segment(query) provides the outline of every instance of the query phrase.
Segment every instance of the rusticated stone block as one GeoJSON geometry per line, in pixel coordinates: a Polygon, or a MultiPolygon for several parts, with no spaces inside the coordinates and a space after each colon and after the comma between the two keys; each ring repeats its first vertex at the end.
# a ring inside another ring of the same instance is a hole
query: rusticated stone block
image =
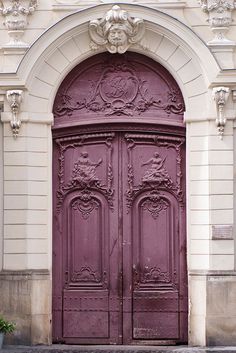
{"type": "Polygon", "coordinates": [[[236,345],[236,333],[235,329],[236,325],[236,304],[235,300],[236,296],[236,275],[233,271],[232,273],[217,273],[207,276],[207,301],[206,324],[206,344],[210,346],[216,345],[220,346],[225,345],[230,346],[236,345]]]}
{"type": "Polygon", "coordinates": [[[51,326],[51,284],[48,270],[28,270],[26,271],[2,271],[0,274],[0,295],[1,299],[0,304],[0,311],[4,317],[16,323],[16,329],[13,334],[5,337],[5,344],[19,344],[23,345],[40,344],[50,344],[51,326]]]}

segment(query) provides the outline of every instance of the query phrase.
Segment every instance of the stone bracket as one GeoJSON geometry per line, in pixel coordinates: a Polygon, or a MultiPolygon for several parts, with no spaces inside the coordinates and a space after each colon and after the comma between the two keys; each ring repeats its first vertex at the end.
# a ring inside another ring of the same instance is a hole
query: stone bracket
{"type": "Polygon", "coordinates": [[[221,139],[223,139],[223,136],[226,123],[227,120],[225,116],[225,106],[229,96],[230,91],[229,87],[225,87],[221,86],[223,87],[214,87],[212,92],[213,98],[214,99],[216,103],[217,113],[216,124],[220,138],[221,139]]]}
{"type": "Polygon", "coordinates": [[[12,118],[10,122],[11,129],[12,127],[13,137],[15,138],[18,136],[20,127],[21,125],[21,119],[20,121],[19,116],[20,106],[22,101],[22,97],[23,91],[21,90],[8,90],[6,93],[8,103],[9,103],[11,109],[12,117],[12,118]]]}

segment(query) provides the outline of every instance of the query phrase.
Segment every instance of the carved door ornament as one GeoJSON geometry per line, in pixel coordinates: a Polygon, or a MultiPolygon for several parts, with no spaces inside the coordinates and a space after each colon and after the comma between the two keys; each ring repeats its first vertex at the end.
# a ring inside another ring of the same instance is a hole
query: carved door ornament
{"type": "Polygon", "coordinates": [[[72,276],[72,281],[79,282],[95,282],[99,283],[101,279],[100,280],[99,276],[96,271],[94,271],[88,266],[83,266],[78,272],[74,272],[72,276]]]}
{"type": "Polygon", "coordinates": [[[161,211],[166,210],[168,207],[169,206],[167,201],[162,197],[161,197],[160,193],[155,190],[151,192],[142,204],[143,209],[149,211],[153,218],[156,219],[157,219],[161,211]]]}
{"type": "Polygon", "coordinates": [[[75,188],[79,190],[76,201],[71,206],[81,212],[84,219],[87,219],[92,211],[98,207],[98,201],[96,201],[92,192],[94,189],[100,192],[107,198],[110,208],[113,209],[113,196],[114,192],[113,187],[112,154],[112,140],[115,134],[111,133],[103,134],[90,134],[81,136],[73,141],[73,138],[61,139],[56,140],[60,150],[59,163],[60,161],[60,169],[58,174],[59,182],[59,188],[57,192],[57,210],[60,214],[63,201],[68,192],[75,188]],[[104,143],[108,150],[107,181],[107,185],[103,185],[103,184],[97,175],[96,170],[103,162],[101,157],[96,163],[89,158],[89,153],[85,151],[80,152],[80,156],[74,164],[69,182],[65,183],[64,179],[65,167],[65,153],[68,148],[72,148],[75,149],[81,146],[90,138],[96,138],[96,136],[99,138],[105,138],[104,143]]]}
{"type": "Polygon", "coordinates": [[[91,192],[87,190],[83,190],[78,194],[77,198],[72,204],[72,208],[79,211],[84,219],[88,219],[90,217],[89,216],[94,209],[98,209],[99,205],[98,201],[94,198],[94,196],[91,192]]]}
{"type": "Polygon", "coordinates": [[[154,96],[148,89],[148,83],[145,78],[141,78],[135,67],[130,61],[125,58],[116,57],[111,60],[102,67],[98,69],[101,72],[95,80],[87,80],[83,89],[87,94],[80,97],[80,92],[76,90],[76,100],[67,92],[61,92],[60,96],[54,108],[54,114],[59,117],[66,115],[71,116],[73,112],[80,111],[86,113],[101,113],[105,116],[109,117],[116,116],[132,116],[136,115],[143,117],[143,113],[152,111],[156,116],[156,111],[164,111],[166,115],[173,114],[182,114],[185,108],[182,99],[180,91],[176,88],[165,89],[158,95],[154,96]]]}
{"type": "Polygon", "coordinates": [[[170,181],[170,178],[164,166],[163,167],[166,157],[163,159],[161,158],[158,152],[155,152],[153,156],[147,162],[143,163],[142,162],[142,166],[149,165],[151,164],[151,167],[147,170],[145,172],[143,178],[142,176],[142,181],[143,183],[147,182],[153,182],[158,183],[170,181]]]}
{"type": "Polygon", "coordinates": [[[88,186],[92,183],[98,181],[98,177],[96,175],[96,168],[102,163],[102,159],[101,157],[97,163],[92,162],[89,158],[89,156],[88,152],[84,151],[85,152],[81,152],[80,157],[79,157],[77,162],[75,162],[74,167],[72,172],[71,183],[72,185],[80,184],[83,186],[88,186]]]}
{"type": "Polygon", "coordinates": [[[126,134],[125,137],[127,145],[128,159],[128,173],[127,177],[128,183],[128,188],[126,192],[127,206],[127,212],[129,212],[135,198],[142,191],[151,190],[151,192],[143,205],[143,207],[149,210],[154,218],[157,218],[161,210],[168,208],[168,203],[160,197],[159,190],[168,190],[174,194],[181,204],[183,203],[183,192],[181,184],[182,175],[181,168],[181,164],[182,160],[181,155],[181,146],[184,142],[184,140],[180,138],[176,138],[176,141],[171,141],[167,142],[167,138],[163,136],[163,142],[161,136],[151,135],[144,135],[126,134]],[[154,145],[158,148],[162,147],[173,148],[175,149],[177,156],[176,161],[177,169],[175,179],[177,180],[174,182],[168,173],[165,166],[166,158],[167,157],[161,158],[159,151],[154,152],[153,156],[145,162],[141,164],[142,167],[147,165],[151,166],[144,172],[140,182],[138,185],[134,185],[134,175],[133,154],[133,150],[140,139],[147,138],[152,140],[154,145]]]}
{"type": "Polygon", "coordinates": [[[134,44],[140,43],[144,35],[145,31],[145,27],[144,22],[142,19],[130,17],[127,11],[121,9],[118,5],[114,5],[111,10],[106,13],[102,19],[92,20],[89,25],[89,33],[92,40],[90,44],[91,48],[95,50],[101,47],[105,47],[111,54],[117,53],[121,54],[126,52],[131,45],[134,44]]]}

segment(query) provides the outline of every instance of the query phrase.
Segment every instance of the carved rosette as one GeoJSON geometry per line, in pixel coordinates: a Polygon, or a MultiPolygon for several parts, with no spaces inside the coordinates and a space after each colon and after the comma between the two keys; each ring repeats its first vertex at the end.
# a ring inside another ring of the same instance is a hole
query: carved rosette
{"type": "Polygon", "coordinates": [[[22,41],[22,39],[25,30],[28,24],[28,16],[32,14],[35,10],[38,5],[38,0],[0,0],[0,12],[5,18],[3,23],[7,29],[10,39],[10,41],[3,47],[8,48],[28,48],[29,46],[28,44],[22,41]]]}
{"type": "Polygon", "coordinates": [[[232,12],[235,8],[235,4],[234,0],[200,0],[199,2],[203,11],[208,13],[208,21],[212,30],[215,35],[214,39],[207,44],[212,45],[226,45],[231,46],[236,43],[226,38],[226,34],[232,22],[232,12]]]}
{"type": "Polygon", "coordinates": [[[226,123],[227,120],[225,116],[225,106],[229,96],[230,90],[228,87],[214,87],[212,93],[214,101],[215,99],[217,109],[217,113],[216,124],[220,138],[221,139],[223,139],[223,136],[226,123]]]}
{"type": "Polygon", "coordinates": [[[167,190],[173,193],[180,203],[180,205],[183,205],[183,192],[181,183],[182,179],[181,164],[181,145],[185,142],[181,139],[177,140],[176,143],[169,141],[161,141],[157,135],[144,135],[126,134],[125,136],[127,145],[128,157],[128,176],[127,174],[128,188],[126,191],[126,199],[127,211],[128,213],[136,197],[142,192],[151,191],[142,205],[143,209],[148,210],[156,220],[161,211],[167,209],[168,205],[167,201],[162,198],[159,192],[161,190],[167,190]],[[176,164],[177,168],[176,175],[176,181],[174,182],[168,173],[165,167],[165,163],[166,157],[161,159],[159,152],[155,152],[154,154],[149,160],[142,164],[142,166],[149,165],[149,168],[144,173],[139,184],[135,186],[134,179],[133,150],[140,139],[144,138],[151,139],[156,147],[161,147],[174,148],[176,151],[176,164]]]}
{"type": "Polygon", "coordinates": [[[138,18],[130,17],[127,11],[121,9],[119,5],[114,5],[111,10],[106,13],[103,18],[95,20],[90,21],[89,26],[89,33],[91,38],[91,42],[90,44],[91,48],[95,50],[99,48],[104,47],[111,53],[118,53],[120,54],[125,53],[132,44],[140,44],[145,32],[145,25],[143,20],[138,18]]]}

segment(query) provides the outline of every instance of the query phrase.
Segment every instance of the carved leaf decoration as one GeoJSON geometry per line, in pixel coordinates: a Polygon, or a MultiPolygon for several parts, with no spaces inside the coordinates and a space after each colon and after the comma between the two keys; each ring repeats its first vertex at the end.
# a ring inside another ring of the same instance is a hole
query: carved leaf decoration
{"type": "Polygon", "coordinates": [[[83,266],[78,272],[74,272],[72,276],[72,281],[81,282],[96,282],[96,283],[100,282],[100,279],[96,271],[94,271],[88,266],[83,266]]]}
{"type": "Polygon", "coordinates": [[[132,18],[133,30],[133,35],[129,38],[129,42],[133,44],[140,42],[144,36],[145,32],[145,24],[143,20],[138,18],[132,18]]]}
{"type": "Polygon", "coordinates": [[[170,282],[170,274],[167,272],[161,270],[160,268],[156,267],[149,268],[148,266],[145,266],[144,271],[141,276],[142,278],[141,282],[144,283],[151,283],[166,282],[170,282]]]}
{"type": "Polygon", "coordinates": [[[96,46],[92,48],[95,49],[97,49],[99,45],[102,46],[106,44],[107,44],[107,39],[105,38],[104,37],[102,29],[100,22],[100,20],[91,20],[89,26],[89,33],[93,42],[93,44],[91,44],[96,46]]]}

